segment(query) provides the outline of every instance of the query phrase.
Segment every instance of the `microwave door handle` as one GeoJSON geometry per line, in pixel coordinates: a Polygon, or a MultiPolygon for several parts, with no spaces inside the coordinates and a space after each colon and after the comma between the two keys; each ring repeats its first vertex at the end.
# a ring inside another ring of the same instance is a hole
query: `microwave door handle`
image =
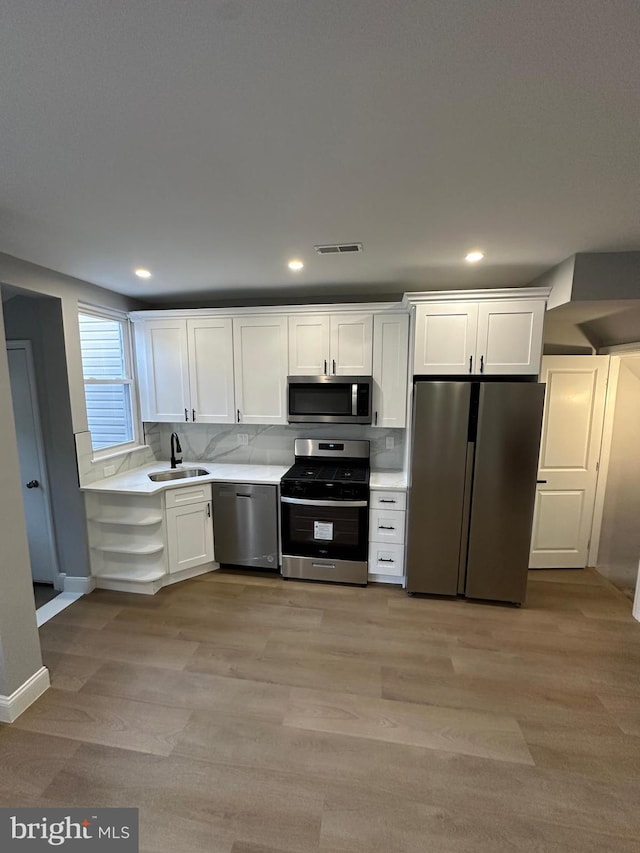
{"type": "Polygon", "coordinates": [[[352,416],[356,417],[358,413],[357,409],[358,405],[358,383],[353,383],[351,387],[351,412],[352,416]]]}

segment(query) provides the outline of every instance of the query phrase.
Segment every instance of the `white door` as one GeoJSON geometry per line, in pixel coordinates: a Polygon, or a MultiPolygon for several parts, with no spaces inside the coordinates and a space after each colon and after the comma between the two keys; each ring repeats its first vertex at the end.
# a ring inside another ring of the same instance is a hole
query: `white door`
{"type": "Polygon", "coordinates": [[[190,402],[191,407],[190,416],[192,421],[211,423],[235,423],[235,415],[232,318],[209,318],[187,320],[190,402]]]}
{"type": "Polygon", "coordinates": [[[517,374],[539,374],[545,306],[544,300],[506,300],[493,302],[480,302],[478,310],[478,326],[476,355],[474,372],[492,375],[517,374]]]}
{"type": "Polygon", "coordinates": [[[186,325],[185,319],[171,319],[149,320],[136,324],[136,356],[139,369],[141,408],[142,420],[156,422],[175,422],[191,420],[189,386],[189,374],[186,325]]]}
{"type": "Polygon", "coordinates": [[[416,307],[416,328],[413,373],[421,375],[461,375],[474,373],[477,329],[478,303],[462,302],[421,304],[416,307]]]}
{"type": "Polygon", "coordinates": [[[325,375],[329,373],[330,328],[330,315],[294,315],[289,317],[288,323],[289,331],[289,375],[325,375]]]}
{"type": "Polygon", "coordinates": [[[37,582],[52,583],[57,578],[58,570],[43,444],[38,410],[35,380],[30,341],[7,342],[7,351],[22,484],[22,493],[30,556],[32,579],[37,582]]]}
{"type": "Polygon", "coordinates": [[[207,501],[180,507],[166,509],[167,540],[169,559],[169,573],[192,568],[214,560],[214,547],[211,502],[207,501]]]}
{"type": "Polygon", "coordinates": [[[267,424],[287,424],[286,383],[288,362],[287,343],[287,317],[276,315],[235,317],[233,323],[236,412],[236,420],[240,423],[267,424]]]}
{"type": "Polygon", "coordinates": [[[334,375],[361,375],[370,376],[372,372],[373,319],[371,314],[359,315],[337,314],[330,317],[330,373],[334,375]]]}
{"type": "Polygon", "coordinates": [[[609,361],[609,356],[547,356],[542,359],[541,381],[546,383],[545,403],[530,559],[530,568],[585,568],[587,562],[600,452],[609,361]]]}
{"type": "Polygon", "coordinates": [[[374,319],[373,364],[373,426],[395,428],[405,427],[406,423],[408,361],[408,340],[409,318],[408,314],[375,314],[374,319]]]}

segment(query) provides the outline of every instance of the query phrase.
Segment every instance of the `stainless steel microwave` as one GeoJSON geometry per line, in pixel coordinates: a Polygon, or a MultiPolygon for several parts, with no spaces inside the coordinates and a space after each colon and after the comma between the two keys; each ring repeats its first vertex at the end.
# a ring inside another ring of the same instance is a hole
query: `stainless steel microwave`
{"type": "Polygon", "coordinates": [[[288,376],[288,423],[335,423],[344,424],[349,423],[368,424],[372,423],[372,377],[360,376],[288,376]]]}

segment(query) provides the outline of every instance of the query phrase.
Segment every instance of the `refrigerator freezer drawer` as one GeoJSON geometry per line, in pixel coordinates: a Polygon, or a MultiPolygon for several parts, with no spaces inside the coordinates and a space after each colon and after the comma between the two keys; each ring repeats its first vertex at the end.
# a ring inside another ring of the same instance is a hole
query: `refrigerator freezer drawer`
{"type": "Polygon", "coordinates": [[[380,543],[393,544],[402,544],[404,541],[405,529],[405,513],[401,511],[375,509],[371,509],[369,519],[369,536],[371,541],[380,543]]]}
{"type": "Polygon", "coordinates": [[[406,492],[402,491],[387,491],[371,490],[369,503],[372,509],[397,510],[405,511],[406,507],[406,492]]]}
{"type": "Polygon", "coordinates": [[[382,543],[372,542],[369,547],[369,573],[402,577],[404,573],[404,546],[400,544],[391,544],[387,545],[382,543]]]}

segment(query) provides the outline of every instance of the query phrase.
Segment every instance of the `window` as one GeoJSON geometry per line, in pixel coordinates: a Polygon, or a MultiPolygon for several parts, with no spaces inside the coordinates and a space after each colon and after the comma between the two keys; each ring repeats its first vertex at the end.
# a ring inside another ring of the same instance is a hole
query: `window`
{"type": "Polygon", "coordinates": [[[79,312],[79,325],[88,427],[91,434],[93,451],[97,452],[137,442],[137,426],[135,413],[133,380],[131,368],[131,352],[129,323],[125,316],[117,313],[83,306],[79,312]]]}

